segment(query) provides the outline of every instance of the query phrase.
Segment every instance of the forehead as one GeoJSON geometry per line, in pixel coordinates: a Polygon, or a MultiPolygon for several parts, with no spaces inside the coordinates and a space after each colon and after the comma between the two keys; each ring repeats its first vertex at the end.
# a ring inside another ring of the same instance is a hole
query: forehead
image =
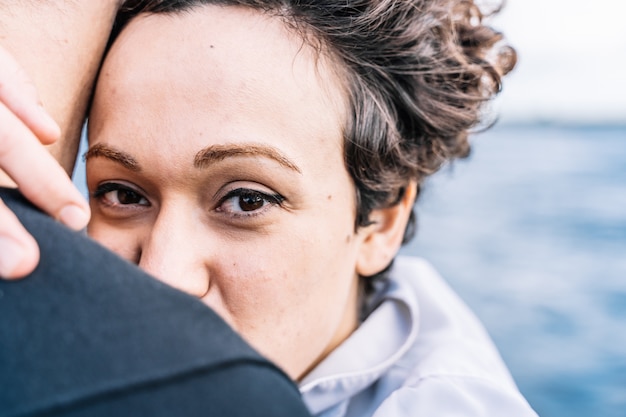
{"type": "Polygon", "coordinates": [[[218,97],[222,94],[248,94],[251,99],[256,95],[285,102],[331,106],[335,114],[345,108],[342,84],[328,56],[314,50],[297,34],[286,26],[281,19],[248,8],[210,5],[197,7],[182,13],[141,15],[131,21],[115,43],[103,69],[104,81],[109,81],[126,90],[153,92],[154,85],[171,86],[184,93],[193,92],[195,97],[206,96],[218,97]]]}
{"type": "MultiPolygon", "coordinates": [[[[145,120],[162,125],[162,130],[172,132],[171,137],[196,134],[193,129],[211,130],[216,141],[238,139],[253,143],[258,137],[287,138],[314,141],[327,137],[335,139],[343,136],[346,114],[346,95],[329,59],[315,51],[279,19],[247,8],[215,6],[199,6],[183,13],[140,15],[128,24],[114,44],[104,64],[96,92],[92,117],[96,130],[106,122],[107,127],[117,126],[145,128],[145,120]]],[[[296,142],[285,145],[296,146],[296,142]]]]}

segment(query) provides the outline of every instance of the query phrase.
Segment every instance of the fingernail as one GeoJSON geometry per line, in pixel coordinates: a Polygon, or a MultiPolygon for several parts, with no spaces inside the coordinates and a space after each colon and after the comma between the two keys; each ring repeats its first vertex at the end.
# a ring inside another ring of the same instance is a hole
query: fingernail
{"type": "Polygon", "coordinates": [[[79,230],[83,228],[87,225],[89,218],[89,214],[82,209],[75,205],[67,205],[60,211],[59,216],[59,220],[64,224],[74,230],[79,230]]]}
{"type": "Polygon", "coordinates": [[[22,246],[18,244],[15,240],[5,237],[0,237],[0,276],[5,277],[10,277],[21,262],[24,255],[22,246]]]}

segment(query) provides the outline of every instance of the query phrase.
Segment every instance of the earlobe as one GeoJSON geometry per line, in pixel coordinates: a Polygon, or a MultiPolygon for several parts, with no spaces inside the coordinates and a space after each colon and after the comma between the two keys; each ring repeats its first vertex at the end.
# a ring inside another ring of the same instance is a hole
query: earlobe
{"type": "Polygon", "coordinates": [[[373,276],[388,266],[399,251],[410,215],[415,200],[417,187],[415,181],[411,181],[408,185],[404,194],[398,203],[390,207],[372,211],[370,218],[372,224],[359,230],[363,234],[355,271],[361,276],[373,276]]]}

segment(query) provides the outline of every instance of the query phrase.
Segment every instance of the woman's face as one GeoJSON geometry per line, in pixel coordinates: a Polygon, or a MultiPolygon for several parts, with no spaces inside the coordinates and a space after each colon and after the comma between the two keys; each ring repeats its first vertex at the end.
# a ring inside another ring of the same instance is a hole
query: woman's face
{"type": "Polygon", "coordinates": [[[355,231],[355,187],[343,163],[342,128],[346,115],[345,92],[327,60],[317,56],[279,20],[242,8],[203,6],[184,14],[142,16],[132,21],[117,40],[102,69],[90,120],[90,149],[87,155],[87,174],[93,215],[88,231],[95,239],[165,282],[202,299],[260,351],[279,364],[296,380],[348,336],[357,324],[357,275],[366,235],[355,231]]]}

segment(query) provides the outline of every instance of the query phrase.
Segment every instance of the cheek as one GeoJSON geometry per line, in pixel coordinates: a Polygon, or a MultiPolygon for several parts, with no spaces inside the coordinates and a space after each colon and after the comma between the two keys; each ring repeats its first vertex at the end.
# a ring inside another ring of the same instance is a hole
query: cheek
{"type": "Polygon", "coordinates": [[[315,282],[316,271],[311,270],[310,259],[305,246],[301,242],[295,241],[287,236],[271,239],[263,239],[235,245],[224,244],[213,258],[210,274],[215,293],[205,301],[218,311],[226,311],[235,327],[244,333],[264,328],[271,334],[279,328],[287,325],[294,316],[298,316],[299,311],[308,301],[311,287],[315,282]]]}
{"type": "Polygon", "coordinates": [[[246,323],[258,325],[263,321],[274,321],[285,313],[285,306],[298,303],[298,291],[303,290],[297,283],[294,257],[284,251],[284,246],[278,242],[266,242],[247,245],[243,248],[233,249],[230,255],[221,254],[219,264],[219,270],[214,269],[211,278],[220,291],[223,303],[240,324],[246,323]]]}
{"type": "Polygon", "coordinates": [[[223,266],[220,283],[221,300],[214,299],[206,302],[220,312],[226,311],[226,321],[232,325],[257,349],[284,368],[293,376],[307,368],[324,350],[338,327],[348,306],[352,304],[349,298],[349,290],[354,274],[354,258],[352,242],[347,242],[345,233],[333,233],[327,228],[297,228],[293,226],[288,234],[268,245],[252,245],[244,252],[245,256],[231,257],[231,261],[223,266]]]}

